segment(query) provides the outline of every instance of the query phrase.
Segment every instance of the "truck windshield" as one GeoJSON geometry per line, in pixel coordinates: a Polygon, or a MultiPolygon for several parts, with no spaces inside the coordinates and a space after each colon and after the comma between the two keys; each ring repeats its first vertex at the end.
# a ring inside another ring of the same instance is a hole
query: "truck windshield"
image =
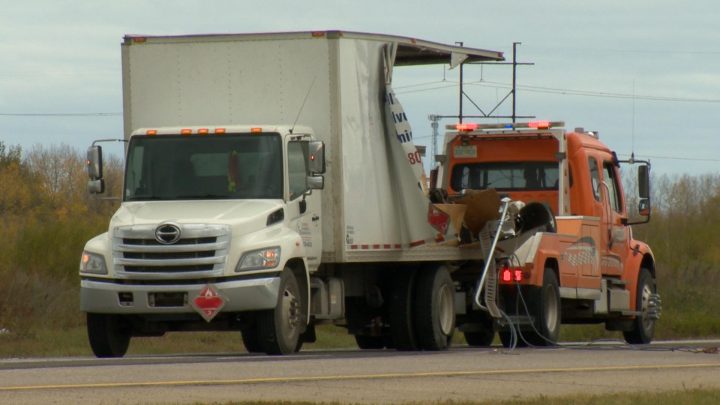
{"type": "Polygon", "coordinates": [[[558,190],[558,163],[554,162],[504,162],[502,163],[472,163],[455,165],[452,170],[451,185],[452,189],[458,192],[464,189],[483,189],[492,188],[502,190],[558,190]]]}
{"type": "Polygon", "coordinates": [[[199,136],[162,135],[133,137],[128,147],[124,197],[125,201],[204,199],[282,199],[282,143],[279,133],[265,134],[238,134],[199,136]]]}

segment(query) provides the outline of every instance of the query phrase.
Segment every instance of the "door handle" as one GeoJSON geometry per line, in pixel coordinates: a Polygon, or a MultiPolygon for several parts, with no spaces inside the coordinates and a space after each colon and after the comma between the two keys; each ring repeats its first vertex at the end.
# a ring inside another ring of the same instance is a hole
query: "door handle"
{"type": "Polygon", "coordinates": [[[313,215],[311,219],[313,220],[311,221],[317,221],[321,218],[317,215],[313,215]]]}

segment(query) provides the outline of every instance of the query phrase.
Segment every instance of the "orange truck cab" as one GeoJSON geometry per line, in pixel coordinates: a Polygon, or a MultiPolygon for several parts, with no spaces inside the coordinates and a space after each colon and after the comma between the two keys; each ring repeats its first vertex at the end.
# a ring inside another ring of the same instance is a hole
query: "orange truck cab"
{"type": "MultiPolygon", "coordinates": [[[[606,329],[623,331],[627,343],[649,343],[653,338],[655,322],[660,316],[660,300],[655,283],[655,261],[649,245],[633,238],[631,224],[649,221],[649,162],[627,161],[638,173],[637,189],[630,208],[624,192],[619,162],[615,153],[600,141],[597,134],[579,129],[566,131],[562,122],[540,121],[520,124],[458,124],[446,135],[445,154],[440,160],[437,186],[445,190],[451,200],[471,190],[495,189],[502,196],[525,204],[513,221],[521,234],[501,237],[491,256],[496,284],[479,284],[478,289],[496,289],[496,312],[492,314],[504,345],[548,345],[557,342],[561,323],[605,323],[606,329]]],[[[491,330],[479,333],[476,325],[466,336],[492,336],[491,330]]],[[[487,308],[479,302],[474,309],[480,311],[487,308]]]]}

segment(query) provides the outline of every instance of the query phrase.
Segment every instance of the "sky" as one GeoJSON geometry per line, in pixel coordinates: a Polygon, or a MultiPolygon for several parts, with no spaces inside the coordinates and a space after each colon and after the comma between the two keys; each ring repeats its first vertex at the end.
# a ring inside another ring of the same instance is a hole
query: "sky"
{"type": "MultiPolygon", "coordinates": [[[[470,47],[501,51],[511,60],[513,42],[518,42],[518,61],[535,64],[518,68],[517,114],[567,122],[566,127],[598,131],[601,139],[625,159],[633,152],[637,158],[650,158],[654,173],[673,175],[718,174],[720,165],[720,4],[712,0],[685,1],[651,0],[561,1],[403,0],[323,1],[305,0],[217,1],[164,0],[142,1],[0,0],[0,140],[9,146],[19,145],[25,152],[35,147],[65,144],[84,150],[94,139],[123,137],[120,44],[125,34],[157,35],[325,30],[343,30],[400,35],[449,44],[461,42],[470,47]]],[[[458,110],[458,72],[442,66],[396,69],[393,85],[413,128],[416,144],[431,145],[429,114],[456,115],[458,110]]],[[[487,113],[508,93],[512,70],[506,66],[467,66],[464,71],[467,94],[487,113]]],[[[504,103],[495,113],[510,115],[510,103],[504,103]]],[[[463,108],[466,114],[480,113],[467,101],[463,108]]],[[[121,146],[109,146],[105,149],[121,155],[121,146]]],[[[441,127],[456,121],[442,120],[441,127]]]]}

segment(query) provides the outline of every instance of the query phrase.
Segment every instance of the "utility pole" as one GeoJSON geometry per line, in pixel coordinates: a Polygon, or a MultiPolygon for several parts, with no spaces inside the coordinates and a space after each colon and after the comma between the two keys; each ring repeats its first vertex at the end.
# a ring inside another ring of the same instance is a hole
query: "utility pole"
{"type": "MultiPolygon", "coordinates": [[[[463,123],[463,99],[464,95],[463,82],[463,68],[464,64],[462,61],[459,66],[459,113],[458,115],[459,123],[463,123]]],[[[455,42],[455,44],[461,47],[465,44],[462,42],[455,42]]]]}
{"type": "Polygon", "coordinates": [[[437,139],[439,135],[439,121],[441,117],[437,115],[429,115],[428,118],[431,122],[432,132],[431,157],[431,161],[434,165],[435,156],[437,156],[437,139]]]}
{"type": "Polygon", "coordinates": [[[521,45],[521,42],[513,42],[513,48],[512,71],[512,91],[511,89],[512,95],[512,122],[515,123],[517,118],[516,113],[516,71],[518,63],[516,59],[517,49],[517,45],[521,45]]]}

